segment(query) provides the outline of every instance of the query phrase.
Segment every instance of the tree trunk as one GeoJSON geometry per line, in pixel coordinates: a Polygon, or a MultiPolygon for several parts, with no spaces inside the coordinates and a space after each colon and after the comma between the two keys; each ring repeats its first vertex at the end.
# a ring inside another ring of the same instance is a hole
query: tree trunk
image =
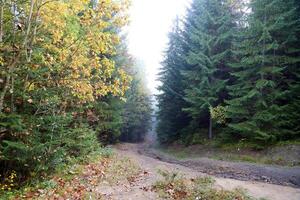
{"type": "Polygon", "coordinates": [[[4,30],[3,29],[4,23],[3,25],[4,10],[4,2],[1,2],[0,15],[0,42],[4,41],[3,40],[4,30]]]}
{"type": "Polygon", "coordinates": [[[35,18],[34,23],[34,27],[31,40],[29,44],[28,45],[29,47],[29,51],[28,62],[31,62],[32,52],[32,47],[36,37],[38,24],[39,18],[41,7],[42,3],[43,5],[43,0],[39,1],[36,2],[36,7],[38,7],[37,9],[35,18]]]}
{"type": "Polygon", "coordinates": [[[212,126],[212,118],[210,114],[209,119],[209,136],[208,134],[210,141],[213,137],[212,126]]]}
{"type": "Polygon", "coordinates": [[[10,73],[9,75],[7,75],[5,84],[3,90],[0,95],[0,112],[1,114],[4,106],[4,102],[5,96],[9,88],[10,77],[10,73]]]}
{"type": "Polygon", "coordinates": [[[13,61],[9,66],[8,75],[6,77],[6,81],[4,85],[4,87],[1,93],[0,94],[0,112],[1,114],[4,107],[4,101],[6,94],[8,91],[9,87],[11,87],[10,84],[12,78],[12,74],[16,65],[17,65],[19,57],[20,57],[20,52],[18,52],[18,53],[15,57],[13,61]]]}
{"type": "Polygon", "coordinates": [[[29,63],[30,59],[29,61],[28,49],[30,51],[28,48],[28,39],[31,29],[31,23],[33,11],[34,6],[35,2],[34,0],[31,0],[30,7],[30,11],[28,17],[26,26],[27,26],[26,34],[25,35],[24,42],[23,44],[26,55],[26,58],[29,63]]]}

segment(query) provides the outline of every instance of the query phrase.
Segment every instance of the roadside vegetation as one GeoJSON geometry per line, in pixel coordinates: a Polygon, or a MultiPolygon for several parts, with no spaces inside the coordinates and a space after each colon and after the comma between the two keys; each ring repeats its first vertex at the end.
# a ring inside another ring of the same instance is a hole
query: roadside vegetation
{"type": "Polygon", "coordinates": [[[275,165],[287,167],[291,167],[300,166],[300,162],[298,154],[299,150],[299,146],[290,145],[282,147],[279,146],[275,147],[270,147],[264,150],[260,151],[254,151],[250,148],[244,148],[246,147],[239,148],[229,147],[231,148],[206,145],[193,145],[188,147],[180,145],[171,145],[158,148],[160,152],[176,158],[181,160],[188,159],[207,158],[224,161],[245,162],[270,165],[275,165]]]}
{"type": "Polygon", "coordinates": [[[71,163],[69,165],[58,168],[56,172],[44,178],[44,180],[37,179],[33,184],[29,184],[22,187],[17,191],[10,191],[0,197],[0,199],[75,199],[105,199],[105,194],[101,189],[104,185],[112,187],[122,183],[122,182],[132,180],[141,173],[141,169],[133,162],[126,158],[121,158],[114,154],[111,149],[103,149],[96,153],[87,157],[82,161],[75,160],[71,163]]]}
{"type": "Polygon", "coordinates": [[[215,181],[210,177],[200,177],[191,179],[187,179],[183,176],[175,172],[159,171],[163,178],[163,180],[156,182],[153,187],[153,190],[159,193],[160,197],[164,199],[181,200],[181,199],[192,200],[231,200],[235,199],[242,200],[256,200],[248,196],[244,190],[240,189],[236,189],[233,191],[228,191],[221,189],[217,189],[214,185],[215,181]]]}
{"type": "Polygon", "coordinates": [[[299,142],[295,141],[291,142],[280,142],[275,145],[269,146],[261,150],[256,150],[248,143],[241,143],[243,142],[232,144],[225,143],[221,143],[214,141],[203,141],[202,143],[187,146],[182,144],[177,144],[175,143],[171,145],[157,147],[163,153],[165,153],[178,159],[194,159],[202,157],[226,161],[246,162],[253,163],[272,165],[284,166],[289,167],[300,166],[300,157],[299,159],[300,146],[299,142]]]}
{"type": "MultiPolygon", "coordinates": [[[[66,1],[62,0],[55,1],[35,0],[2,0],[0,6],[0,158],[0,196],[16,193],[21,189],[36,185],[58,171],[69,173],[67,167],[90,161],[90,155],[102,155],[105,145],[121,141],[142,141],[150,125],[151,111],[151,98],[145,83],[144,66],[128,53],[125,35],[121,35],[121,31],[128,23],[128,10],[130,5],[127,0],[118,1],[110,0],[105,1],[83,0],[66,1]]],[[[44,184],[65,188],[59,183],[63,180],[54,180],[44,184]]],[[[75,185],[81,186],[78,180],[73,180],[75,185]]]]}

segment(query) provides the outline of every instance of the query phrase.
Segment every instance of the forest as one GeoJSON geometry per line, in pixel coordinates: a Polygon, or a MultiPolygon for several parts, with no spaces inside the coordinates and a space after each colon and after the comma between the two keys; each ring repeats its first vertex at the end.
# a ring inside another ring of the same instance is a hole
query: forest
{"type": "MultiPolygon", "coordinates": [[[[0,199],[47,199],[51,200],[112,199],[164,199],[251,200],[263,198],[299,200],[300,174],[300,53],[300,4],[298,0],[191,0],[184,16],[177,16],[169,30],[168,39],[158,75],[158,94],[151,92],[148,72],[155,68],[141,58],[131,53],[129,38],[126,31],[130,25],[132,12],[131,6],[139,0],[0,0],[0,199]],[[204,145],[214,144],[212,148],[192,161],[167,154],[168,149],[177,144],[181,145],[177,153],[188,158],[206,150],[204,145]],[[241,149],[237,144],[244,144],[245,149],[241,149]],[[291,146],[278,146],[285,143],[291,146]]],[[[145,29],[157,20],[159,11],[152,11],[151,16],[139,29],[145,29]]],[[[152,31],[144,40],[161,43],[152,31]]],[[[162,5],[156,0],[144,0],[144,4],[153,2],[158,7],[162,5]]],[[[147,51],[150,45],[136,51],[147,51]]]]}
{"type": "Polygon", "coordinates": [[[79,158],[99,149],[101,145],[111,144],[120,140],[125,141],[141,141],[149,126],[149,121],[151,117],[151,98],[144,79],[144,64],[128,54],[125,37],[121,35],[121,30],[128,22],[128,9],[129,3],[109,0],[99,2],[86,0],[59,1],[35,0],[5,0],[1,2],[0,15],[0,40],[1,44],[0,65],[0,184],[1,191],[13,188],[17,184],[43,175],[54,170],[60,165],[67,163],[73,158],[79,158]],[[5,178],[18,174],[11,185],[6,183],[5,178]]]}
{"type": "Polygon", "coordinates": [[[300,17],[299,19],[300,5],[298,1],[291,0],[285,1],[279,0],[227,1],[211,0],[194,0],[185,19],[177,19],[169,36],[169,43],[159,78],[162,83],[158,97],[159,105],[158,117],[159,123],[157,129],[159,139],[161,143],[169,144],[178,141],[187,145],[201,143],[213,139],[223,143],[233,143],[241,141],[252,144],[256,148],[262,148],[280,141],[295,140],[300,138],[300,86],[300,17]]]}

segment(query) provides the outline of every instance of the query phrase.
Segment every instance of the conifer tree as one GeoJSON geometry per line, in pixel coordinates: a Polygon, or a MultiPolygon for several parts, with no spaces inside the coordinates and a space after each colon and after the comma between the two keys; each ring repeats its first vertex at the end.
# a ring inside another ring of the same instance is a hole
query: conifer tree
{"type": "Polygon", "coordinates": [[[188,43],[188,54],[186,58],[187,63],[192,66],[190,69],[183,72],[185,78],[190,87],[184,91],[186,92],[186,96],[185,100],[191,105],[184,109],[193,117],[193,121],[203,128],[209,128],[209,138],[213,138],[212,128],[213,124],[209,109],[222,104],[227,97],[226,84],[229,78],[229,69],[228,64],[231,59],[231,51],[232,41],[235,24],[233,15],[230,10],[229,4],[227,1],[217,0],[194,0],[187,19],[185,30],[188,43]]]}
{"type": "Polygon", "coordinates": [[[259,141],[274,141],[279,138],[290,129],[297,124],[295,113],[293,114],[292,121],[290,112],[298,106],[299,108],[299,95],[295,91],[299,90],[299,58],[299,38],[296,37],[299,32],[299,16],[297,15],[295,1],[293,0],[252,0],[250,6],[252,11],[248,17],[248,24],[242,34],[241,42],[237,43],[235,54],[241,60],[231,65],[233,71],[232,75],[236,78],[235,84],[229,87],[230,91],[231,99],[228,103],[228,116],[231,120],[230,126],[233,130],[244,138],[259,141]]]}
{"type": "Polygon", "coordinates": [[[122,134],[120,138],[122,141],[129,142],[140,142],[144,141],[147,132],[149,131],[151,123],[151,116],[152,112],[151,105],[151,99],[150,92],[147,87],[145,70],[145,66],[143,62],[137,60],[131,67],[131,72],[129,73],[133,79],[131,83],[130,88],[126,93],[125,97],[127,102],[124,102],[122,115],[123,121],[121,130],[122,134]]]}
{"type": "Polygon", "coordinates": [[[289,37],[285,39],[284,45],[286,48],[284,52],[286,56],[286,61],[285,68],[283,72],[284,78],[280,86],[280,87],[284,92],[283,98],[281,98],[280,105],[282,105],[279,127],[281,131],[281,133],[278,139],[283,140],[293,139],[300,136],[300,75],[300,19],[299,15],[300,9],[300,5],[299,1],[292,0],[285,2],[289,9],[285,19],[285,23],[280,23],[286,27],[282,28],[279,33],[283,34],[289,37]]]}
{"type": "Polygon", "coordinates": [[[190,120],[187,114],[182,111],[186,104],[184,100],[184,79],[181,72],[187,65],[184,59],[185,55],[185,51],[184,46],[182,32],[180,29],[179,19],[177,18],[175,25],[172,31],[169,35],[169,45],[166,52],[165,59],[163,62],[163,67],[160,73],[160,80],[163,84],[159,87],[160,93],[157,98],[159,104],[157,132],[158,134],[158,138],[162,143],[171,142],[178,139],[180,136],[182,129],[186,127],[190,120]]]}

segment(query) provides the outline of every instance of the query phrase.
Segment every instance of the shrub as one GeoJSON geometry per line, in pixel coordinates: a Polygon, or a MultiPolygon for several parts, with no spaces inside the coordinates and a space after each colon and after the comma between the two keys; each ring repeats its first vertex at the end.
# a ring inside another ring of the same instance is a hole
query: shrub
{"type": "MultiPolygon", "coordinates": [[[[7,176],[8,173],[13,170],[19,175],[17,182],[21,183],[25,181],[29,178],[40,177],[45,175],[49,172],[53,171],[60,165],[66,164],[73,158],[78,158],[83,157],[100,148],[100,145],[97,139],[96,133],[85,124],[79,123],[74,124],[72,116],[67,114],[62,115],[45,115],[37,117],[22,116],[13,116],[13,119],[10,119],[11,116],[2,116],[2,130],[5,130],[4,135],[4,139],[0,141],[0,171],[3,177],[7,176]],[[23,128],[25,125],[27,128],[23,128]]],[[[5,183],[4,179],[0,182],[5,183]]]]}

